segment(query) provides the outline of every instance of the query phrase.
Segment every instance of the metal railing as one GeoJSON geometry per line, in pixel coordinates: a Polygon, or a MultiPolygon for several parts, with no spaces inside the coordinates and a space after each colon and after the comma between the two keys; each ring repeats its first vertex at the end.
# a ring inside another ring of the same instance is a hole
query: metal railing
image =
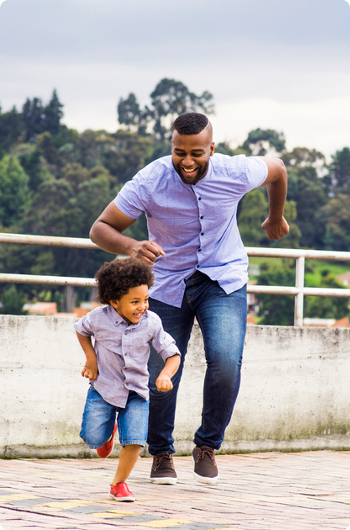
{"type": "MultiPolygon", "coordinates": [[[[295,287],[277,286],[247,285],[247,292],[254,294],[266,294],[289,295],[295,296],[294,326],[303,326],[303,306],[304,296],[343,297],[350,298],[350,289],[318,288],[304,286],[305,266],[305,259],[333,261],[350,261],[350,252],[306,250],[246,247],[248,256],[275,258],[291,258],[296,260],[296,270],[295,287]]],[[[39,236],[0,233],[0,243],[74,248],[99,249],[90,239],[83,238],[39,236]]],[[[97,284],[94,279],[89,278],[67,277],[0,273],[0,282],[57,285],[85,286],[93,287],[97,284]]]]}

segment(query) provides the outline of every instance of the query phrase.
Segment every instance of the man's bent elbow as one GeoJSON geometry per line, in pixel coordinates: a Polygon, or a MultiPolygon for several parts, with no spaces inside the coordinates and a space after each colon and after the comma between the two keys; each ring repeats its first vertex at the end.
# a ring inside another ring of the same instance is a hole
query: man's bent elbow
{"type": "Polygon", "coordinates": [[[100,229],[101,222],[99,219],[95,221],[92,226],[89,233],[89,237],[92,242],[98,245],[99,245],[100,236],[99,238],[100,232],[99,228],[100,229]]]}

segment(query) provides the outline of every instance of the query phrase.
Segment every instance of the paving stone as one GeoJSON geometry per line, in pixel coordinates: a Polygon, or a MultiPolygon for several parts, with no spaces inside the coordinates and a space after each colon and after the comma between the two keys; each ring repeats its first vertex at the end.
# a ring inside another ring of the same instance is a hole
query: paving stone
{"type": "Polygon", "coordinates": [[[170,530],[305,530],[347,530],[350,525],[350,452],[319,451],[302,453],[269,453],[238,455],[217,455],[220,477],[218,484],[208,486],[197,483],[193,477],[192,459],[188,457],[175,457],[175,464],[180,482],[174,486],[152,485],[149,480],[150,458],[140,458],[128,482],[130,488],[137,498],[135,503],[118,503],[109,499],[109,485],[118,463],[117,459],[76,459],[46,460],[24,459],[0,461],[0,524],[3,530],[31,529],[68,530],[110,530],[118,527],[124,530],[140,530],[162,528],[170,530]]]}

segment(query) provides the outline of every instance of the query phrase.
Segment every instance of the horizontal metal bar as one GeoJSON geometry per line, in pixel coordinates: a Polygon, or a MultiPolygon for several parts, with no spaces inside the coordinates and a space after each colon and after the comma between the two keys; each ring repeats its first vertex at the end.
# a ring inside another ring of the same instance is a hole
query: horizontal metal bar
{"type": "MultiPolygon", "coordinates": [[[[85,286],[90,287],[95,287],[96,283],[95,279],[85,278],[36,275],[10,274],[0,273],[0,282],[9,283],[36,284],[59,285],[85,286]]],[[[258,294],[295,295],[299,294],[301,290],[294,287],[278,286],[270,286],[248,285],[247,288],[247,293],[258,294]]],[[[311,288],[304,288],[304,295],[309,296],[340,297],[350,297],[350,289],[333,289],[311,288]]]]}
{"type": "Polygon", "coordinates": [[[96,283],[95,279],[72,277],[47,276],[37,275],[9,274],[4,274],[0,273],[0,282],[9,283],[39,284],[56,285],[65,285],[80,286],[95,287],[96,283]]]}
{"type": "Polygon", "coordinates": [[[79,248],[94,249],[99,249],[99,247],[93,243],[90,239],[86,238],[63,237],[49,236],[21,235],[23,234],[12,234],[0,233],[0,243],[4,243],[26,245],[31,245],[46,246],[79,248]]]}
{"type": "Polygon", "coordinates": [[[305,286],[304,291],[304,295],[309,296],[335,297],[349,297],[350,299],[350,289],[321,288],[306,288],[305,286]]]}
{"type": "MultiPolygon", "coordinates": [[[[89,238],[61,237],[55,236],[44,236],[16,234],[0,233],[0,243],[28,245],[51,246],[76,248],[97,249],[100,248],[92,242],[89,238]]],[[[295,259],[301,257],[308,259],[350,261],[350,252],[330,251],[323,251],[303,249],[285,249],[271,248],[245,247],[248,256],[269,257],[278,257],[295,259]]]]}
{"type": "Polygon", "coordinates": [[[296,295],[300,293],[300,289],[294,287],[280,286],[267,286],[251,285],[247,285],[247,292],[254,294],[268,294],[291,295],[296,295]]]}
{"type": "Polygon", "coordinates": [[[267,257],[274,257],[291,258],[295,259],[300,257],[304,257],[306,259],[311,259],[343,261],[350,261],[350,252],[332,251],[307,250],[301,249],[287,249],[267,248],[249,247],[245,247],[248,256],[267,257]]]}

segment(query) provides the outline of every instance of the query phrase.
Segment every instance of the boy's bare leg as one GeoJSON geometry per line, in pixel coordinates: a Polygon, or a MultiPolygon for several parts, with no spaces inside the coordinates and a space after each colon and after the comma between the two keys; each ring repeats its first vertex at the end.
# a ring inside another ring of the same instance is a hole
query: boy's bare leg
{"type": "Polygon", "coordinates": [[[116,473],[114,479],[112,483],[113,486],[120,482],[125,482],[129,476],[132,470],[136,463],[139,456],[141,447],[140,445],[133,444],[131,445],[127,445],[122,448],[119,455],[119,461],[116,473]]]}

